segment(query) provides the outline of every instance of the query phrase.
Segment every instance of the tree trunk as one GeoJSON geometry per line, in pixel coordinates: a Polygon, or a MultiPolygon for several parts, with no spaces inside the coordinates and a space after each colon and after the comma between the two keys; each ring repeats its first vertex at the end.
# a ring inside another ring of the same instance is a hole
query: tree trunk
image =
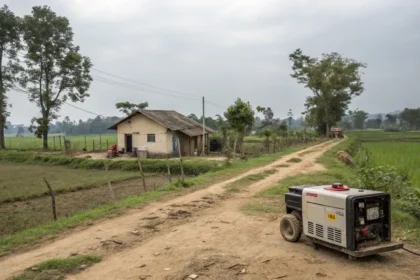
{"type": "Polygon", "coordinates": [[[43,149],[46,150],[48,149],[48,130],[44,130],[42,134],[43,142],[43,149]]]}
{"type": "Polygon", "coordinates": [[[329,114],[327,106],[323,105],[326,107],[324,108],[325,114],[325,127],[326,125],[325,129],[326,137],[329,138],[329,133],[330,129],[329,124],[329,114]]]}
{"type": "Polygon", "coordinates": [[[4,135],[5,117],[5,113],[4,111],[6,106],[5,105],[5,92],[3,83],[2,68],[3,49],[1,47],[0,50],[0,149],[5,149],[5,139],[4,135]]]}

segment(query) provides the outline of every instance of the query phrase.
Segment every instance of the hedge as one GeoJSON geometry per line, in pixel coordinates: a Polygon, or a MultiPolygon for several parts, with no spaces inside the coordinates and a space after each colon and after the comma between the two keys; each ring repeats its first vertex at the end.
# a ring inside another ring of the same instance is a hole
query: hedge
{"type": "MultiPolygon", "coordinates": [[[[91,169],[104,169],[104,163],[107,163],[109,170],[138,171],[138,164],[136,160],[108,160],[68,157],[70,156],[41,154],[34,152],[10,151],[0,151],[0,161],[30,164],[37,164],[57,166],[68,166],[72,168],[91,169]]],[[[184,173],[187,175],[197,175],[222,168],[224,162],[191,160],[183,161],[184,173]]],[[[166,160],[154,159],[142,159],[142,168],[144,172],[151,173],[167,173],[167,167],[166,160]]],[[[169,166],[172,174],[181,174],[180,163],[178,160],[169,160],[169,166]]]]}

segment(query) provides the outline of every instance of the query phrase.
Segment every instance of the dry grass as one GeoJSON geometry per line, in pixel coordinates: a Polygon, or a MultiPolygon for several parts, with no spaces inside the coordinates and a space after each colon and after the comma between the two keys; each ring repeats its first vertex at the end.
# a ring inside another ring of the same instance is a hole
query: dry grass
{"type": "MultiPolygon", "coordinates": [[[[48,196],[41,197],[24,201],[17,201],[9,203],[0,204],[0,236],[4,236],[48,222],[53,220],[51,206],[51,198],[48,196]]],[[[101,185],[100,187],[87,189],[71,192],[62,193],[56,195],[56,201],[58,218],[62,218],[74,215],[75,213],[96,208],[112,201],[107,185],[101,185]]],[[[143,194],[142,179],[137,179],[113,184],[114,193],[117,200],[120,200],[130,196],[143,194]]],[[[146,177],[147,190],[153,190],[167,184],[168,180],[165,176],[146,177]]]]}

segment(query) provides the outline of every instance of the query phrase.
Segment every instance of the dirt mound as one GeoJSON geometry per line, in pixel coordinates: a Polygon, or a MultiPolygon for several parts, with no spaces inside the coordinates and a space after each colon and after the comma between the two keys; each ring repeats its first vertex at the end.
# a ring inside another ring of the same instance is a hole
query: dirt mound
{"type": "Polygon", "coordinates": [[[345,164],[348,165],[353,165],[353,161],[351,155],[345,151],[342,150],[336,153],[336,157],[345,164]]]}

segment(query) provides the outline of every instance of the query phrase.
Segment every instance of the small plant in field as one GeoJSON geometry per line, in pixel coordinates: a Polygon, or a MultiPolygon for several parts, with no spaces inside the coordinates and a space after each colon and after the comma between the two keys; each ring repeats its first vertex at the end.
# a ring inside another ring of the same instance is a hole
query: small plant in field
{"type": "Polygon", "coordinates": [[[298,163],[302,161],[302,159],[298,158],[292,158],[288,160],[287,161],[287,162],[296,163],[298,163]]]}
{"type": "Polygon", "coordinates": [[[92,265],[101,261],[101,257],[94,255],[81,255],[62,259],[54,259],[48,260],[27,269],[20,275],[13,278],[15,280],[57,279],[64,279],[66,274],[70,274],[79,272],[88,267],[92,265]]]}

